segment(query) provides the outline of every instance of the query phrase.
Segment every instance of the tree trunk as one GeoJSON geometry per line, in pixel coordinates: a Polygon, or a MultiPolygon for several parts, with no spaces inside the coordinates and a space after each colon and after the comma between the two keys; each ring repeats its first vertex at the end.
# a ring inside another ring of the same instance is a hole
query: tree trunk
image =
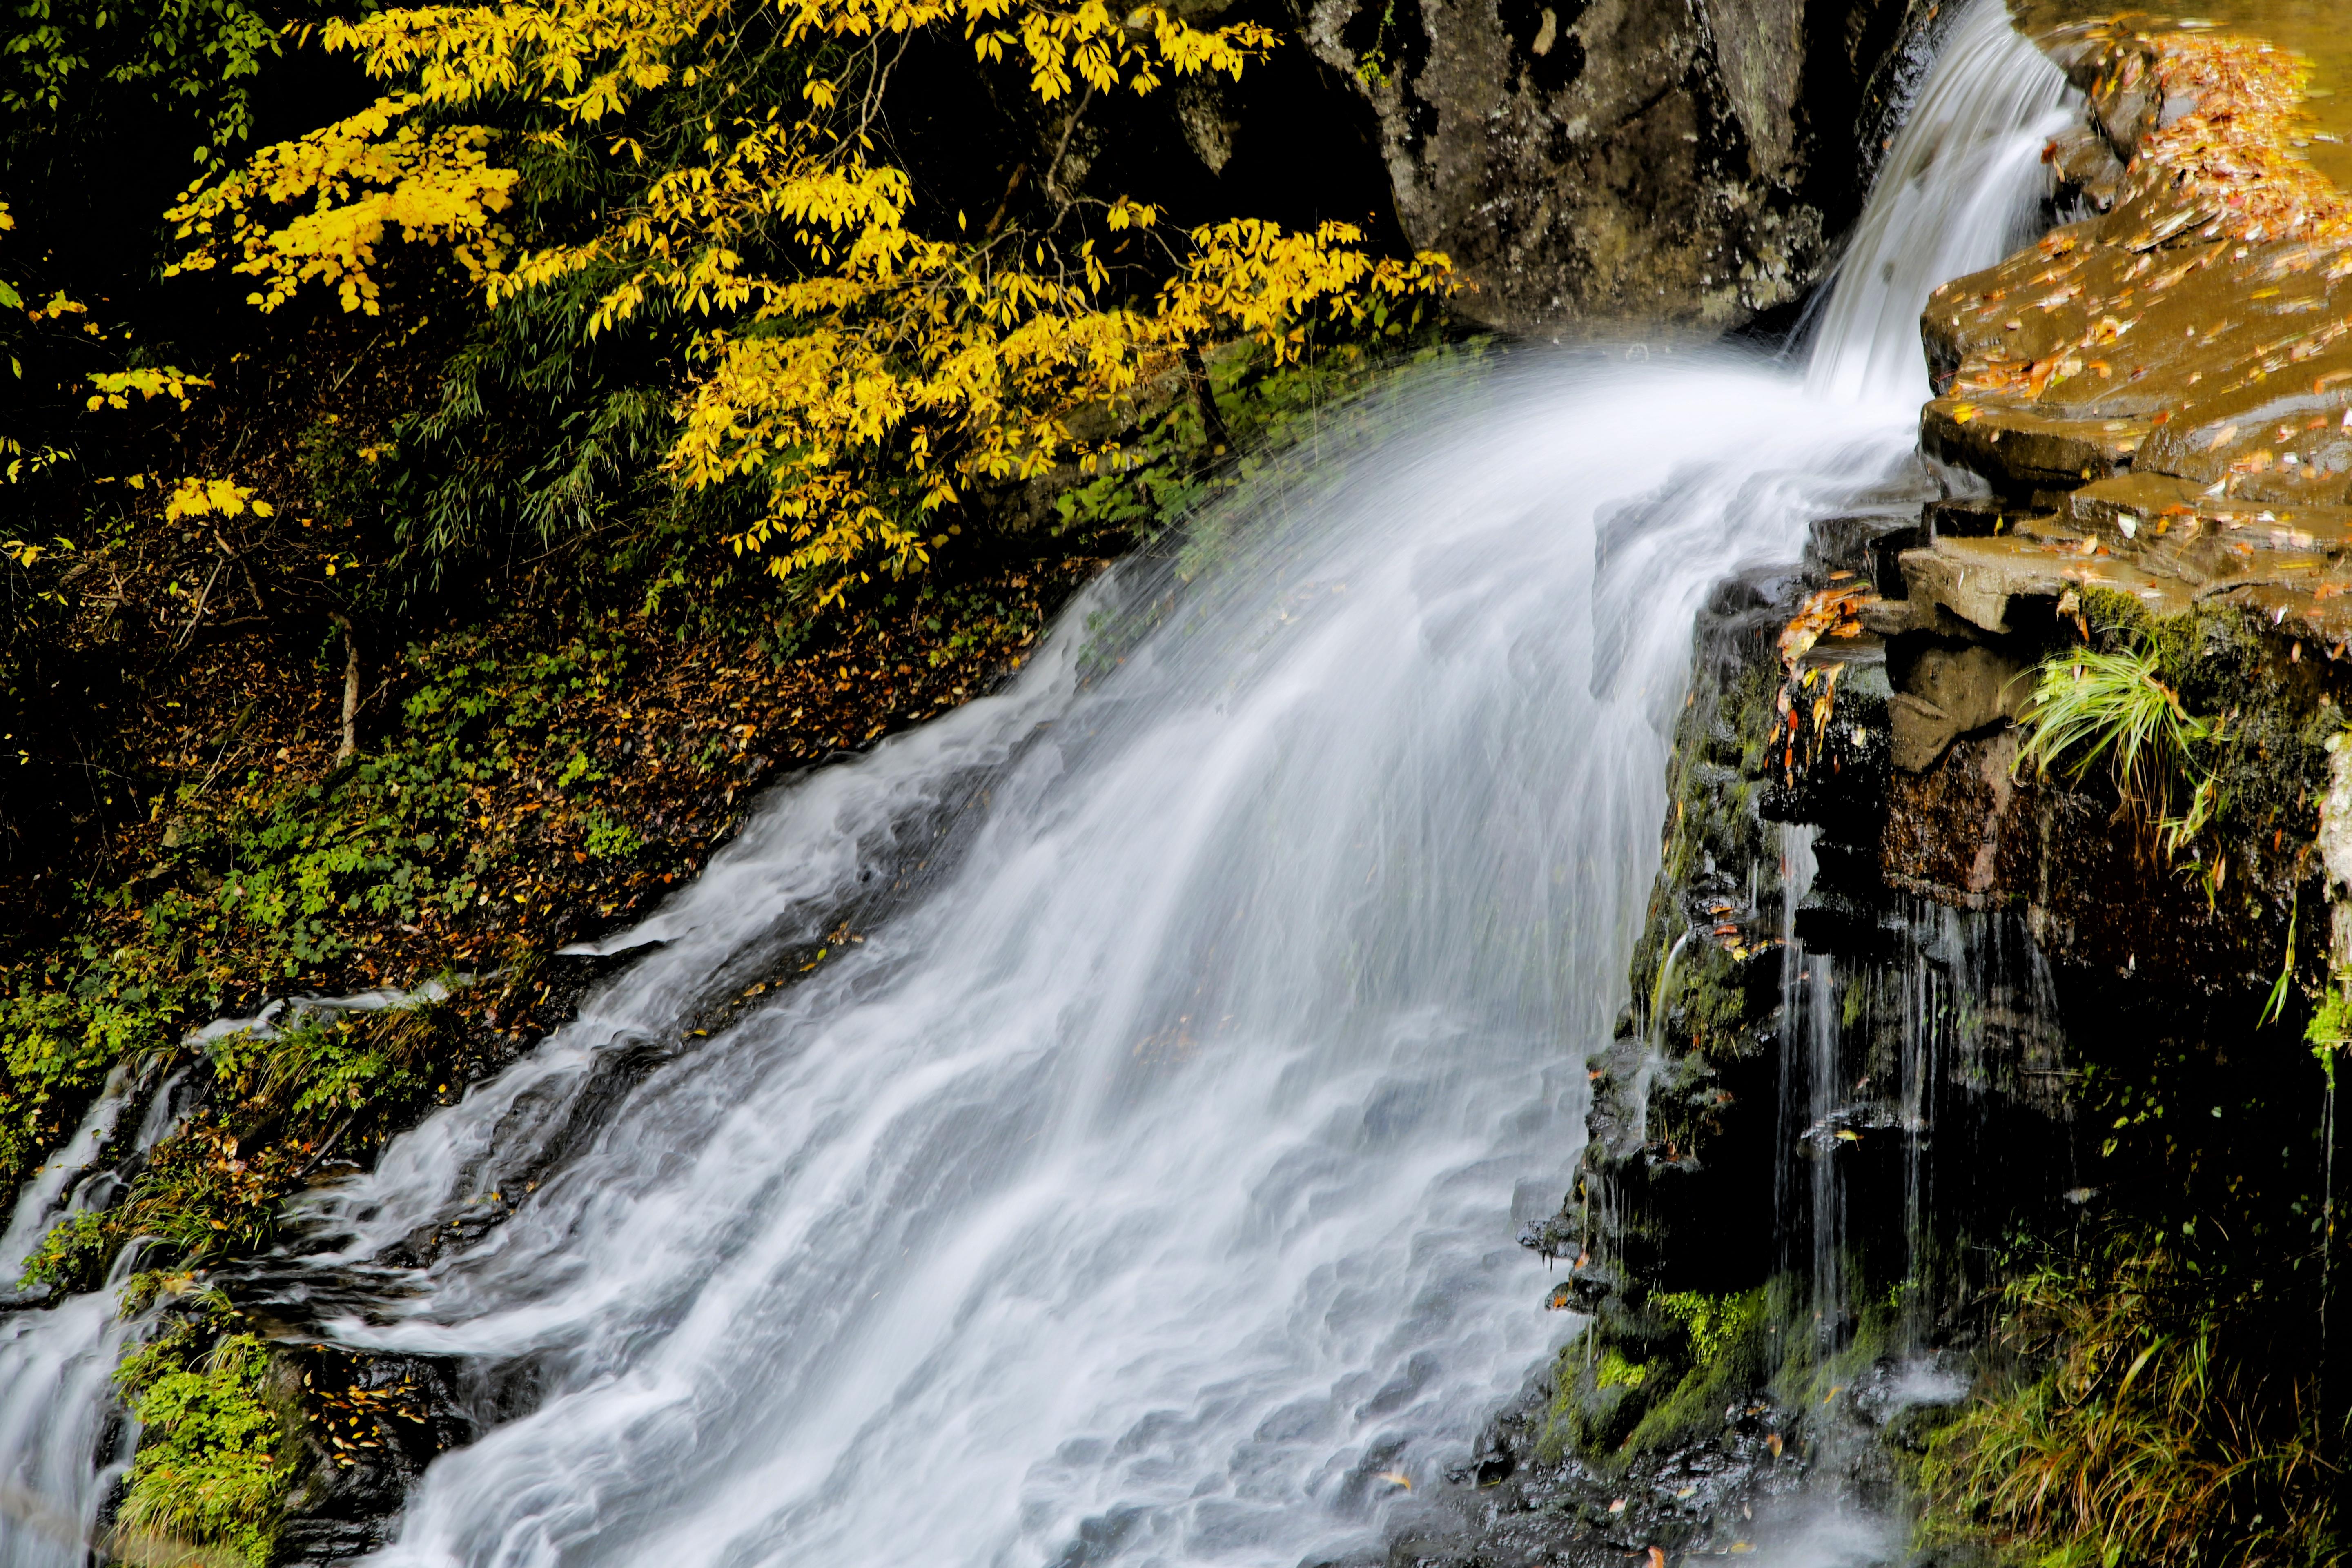
{"type": "Polygon", "coordinates": [[[355,723],[361,691],[361,665],[354,629],[349,616],[339,611],[330,613],[330,618],[343,633],[346,647],[345,677],[341,718],[341,739],[335,761],[340,763],[352,758],[356,752],[355,723]]]}
{"type": "Polygon", "coordinates": [[[1204,442],[1213,450],[1227,450],[1232,443],[1216,400],[1207,367],[1197,347],[1188,343],[1181,349],[1181,358],[1202,421],[1204,442]]]}

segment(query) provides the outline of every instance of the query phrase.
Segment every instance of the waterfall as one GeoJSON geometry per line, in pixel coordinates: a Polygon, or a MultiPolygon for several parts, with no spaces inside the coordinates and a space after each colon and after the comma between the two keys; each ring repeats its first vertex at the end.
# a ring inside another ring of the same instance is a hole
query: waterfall
{"type": "Polygon", "coordinates": [[[2073,121],[2063,75],[2013,30],[2001,0],[1979,0],[1947,17],[1947,35],[1881,168],[1877,183],[1836,271],[1811,351],[1807,384],[1824,398],[1919,401],[1927,374],[1917,319],[1931,290],[1948,279],[1993,265],[2031,235],[2049,187],[2040,162],[2048,141],[2073,121]]]}
{"type": "MultiPolygon", "coordinates": [[[[314,1194],[272,1288],[342,1344],[464,1358],[507,1400],[481,1440],[436,1460],[414,1492],[384,1564],[761,1564],[1214,1563],[1282,1564],[1372,1549],[1573,1321],[1549,1313],[1514,1230],[1556,1205],[1584,1142],[1586,1054],[1607,1039],[1655,870],[1664,766],[1697,604],[1727,571],[1795,556],[1806,524],[1915,465],[1918,307],[1932,283],[2005,249],[2038,168],[1979,153],[2034,142],[2057,76],[1979,0],[1923,91],[1823,317],[1811,383],[1740,354],[1507,354],[1486,368],[1401,374],[1318,447],[1196,521],[1176,561],[1129,563],[1081,599],[1008,689],[781,790],[695,885],[603,951],[636,955],[532,1055],[390,1146],[376,1169],[314,1194]],[[444,1222],[488,1203],[511,1215],[445,1240],[444,1222]]],[[[0,1477],[60,1502],[102,1492],[103,1387],[87,1431],[0,1432],[0,1477]]],[[[121,1332],[93,1296],[8,1322],[60,1342],[11,1378],[110,1363],[121,1332]]]]}
{"type": "MultiPolygon", "coordinates": [[[[543,1400],[427,1472],[389,1563],[875,1563],[915,1542],[956,1563],[1173,1559],[1278,1563],[1377,1535],[1389,1509],[1432,1481],[1559,1332],[1511,1230],[1566,1189],[1582,1137],[1584,1053],[1607,1036],[1654,864],[1658,783],[1697,600],[1727,565],[1790,554],[1804,520],[1910,460],[1907,410],[1822,408],[1769,367],[1711,357],[1632,369],[1549,359],[1391,392],[1377,441],[1237,503],[1241,553],[1207,570],[1161,621],[1082,682],[1090,620],[1118,615],[1119,584],[1070,619],[1019,683],[962,721],[1005,737],[967,843],[939,880],[802,979],[660,1067],[484,1241],[389,1281],[379,1301],[331,1325],[343,1342],[529,1368],[543,1400]],[[1633,497],[1656,517],[1596,566],[1595,516],[1633,497]]],[[[706,921],[755,925],[761,889],[838,830],[783,797],[790,828],[749,838],[712,873],[737,892],[670,916],[656,976],[706,921]]],[[[332,1200],[339,1254],[499,1178],[449,1160],[392,1163],[332,1200]]],[[[842,800],[939,789],[919,740],[835,774],[842,800]]],[[[419,1143],[482,1149],[509,1099],[493,1085],[419,1143]]],[[[624,978],[555,1048],[597,1050],[635,978],[624,978]]]]}
{"type": "MultiPolygon", "coordinates": [[[[121,1319],[111,1289],[135,1262],[135,1247],[119,1263],[108,1288],[43,1309],[0,1312],[0,1563],[10,1568],[79,1568],[88,1560],[112,1484],[129,1462],[139,1434],[113,1397],[112,1373],[142,1326],[121,1319]]],[[[110,1164],[100,1163],[138,1090],[127,1073],[117,1070],[69,1142],[47,1163],[21,1194],[0,1247],[0,1289],[14,1289],[26,1258],[50,1226],[68,1214],[101,1207],[114,1199],[121,1184],[110,1164]]],[[[184,1106],[186,1075],[180,1072],[153,1087],[125,1152],[143,1154],[173,1127],[184,1106]]]]}

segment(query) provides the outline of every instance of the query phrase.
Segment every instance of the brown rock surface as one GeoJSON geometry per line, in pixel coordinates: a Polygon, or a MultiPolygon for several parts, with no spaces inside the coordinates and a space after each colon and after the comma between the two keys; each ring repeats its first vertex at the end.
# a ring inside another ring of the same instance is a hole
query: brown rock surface
{"type": "Polygon", "coordinates": [[[2169,28],[2131,18],[2053,27],[2046,43],[2090,100],[2087,126],[2053,146],[2050,159],[2085,193],[2100,187],[2102,149],[2120,160],[2107,211],[2059,229],[1995,267],[1937,289],[1921,321],[1938,395],[1922,413],[1922,446],[1932,458],[1981,476],[2029,517],[1990,540],[1936,539],[1908,574],[1917,590],[1984,631],[2003,631],[2001,597],[2061,594],[2068,584],[2123,587],[2160,609],[2232,595],[2341,648],[2352,627],[2344,599],[2352,574],[2342,560],[2352,539],[2352,201],[2306,159],[2305,63],[2256,38],[2169,28]]]}

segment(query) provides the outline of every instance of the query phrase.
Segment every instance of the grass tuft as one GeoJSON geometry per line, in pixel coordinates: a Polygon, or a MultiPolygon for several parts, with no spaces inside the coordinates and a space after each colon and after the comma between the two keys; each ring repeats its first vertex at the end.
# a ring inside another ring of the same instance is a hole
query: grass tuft
{"type": "Polygon", "coordinates": [[[2093,1267],[2049,1264],[2023,1275],[2003,1292],[2009,1346],[2025,1353],[2026,1373],[1980,1397],[1931,1441],[1922,1475],[1931,1506],[1924,1528],[1932,1541],[1987,1530],[2013,1557],[2052,1565],[2200,1564],[2323,1568],[2347,1561],[2336,1510],[2342,1443],[2323,1431],[2308,1366],[2281,1365],[2258,1326],[2210,1296],[2205,1282],[2158,1248],[2093,1267]]]}
{"type": "Polygon", "coordinates": [[[2214,775],[2200,760],[2199,748],[2220,738],[2218,728],[2189,713],[2177,690],[2158,679],[2163,652],[2153,640],[2140,638],[2111,650],[2084,648],[2053,656],[2038,667],[2033,706],[2016,765],[2045,776],[2053,767],[2077,782],[2104,760],[2125,809],[2151,828],[2168,854],[2176,854],[2210,823],[2220,805],[2214,775]],[[2185,793],[2185,806],[2176,816],[2172,803],[2185,793]]]}

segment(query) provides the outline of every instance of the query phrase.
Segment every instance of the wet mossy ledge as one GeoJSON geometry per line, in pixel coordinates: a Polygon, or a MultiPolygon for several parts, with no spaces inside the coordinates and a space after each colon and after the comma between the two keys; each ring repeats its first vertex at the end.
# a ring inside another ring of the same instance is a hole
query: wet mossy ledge
{"type": "Polygon", "coordinates": [[[1826,1479],[1897,1521],[1918,1563],[2336,1563],[2352,1552],[2344,1498],[2352,1373],[2335,1284],[2346,1276],[2333,1105],[2352,984],[2352,227],[2344,196],[2294,156],[2302,67],[2260,40],[2126,17],[2041,28],[2089,103],[2084,125],[2051,146],[2063,224],[1993,269],[1940,289],[1922,319],[1937,395],[1923,412],[1918,487],[1815,525],[1802,562],[1725,583],[1704,614],[1669,775],[1659,879],[1614,1041],[1591,1058],[1591,1144],[1562,1210],[1521,1240],[1563,1268],[1544,1301],[1585,1321],[1494,1427],[1406,1561],[1671,1562],[1743,1552],[1776,1506],[1826,1479]]]}

